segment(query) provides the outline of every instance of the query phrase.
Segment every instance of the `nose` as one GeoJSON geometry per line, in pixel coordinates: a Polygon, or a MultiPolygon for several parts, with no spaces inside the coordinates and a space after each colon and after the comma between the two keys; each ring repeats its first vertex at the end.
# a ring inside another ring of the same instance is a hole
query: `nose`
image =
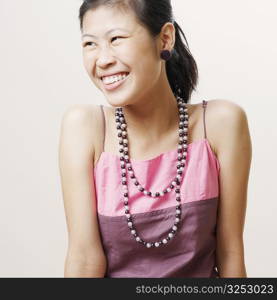
{"type": "Polygon", "coordinates": [[[112,52],[112,51],[108,50],[110,49],[105,48],[100,50],[96,60],[96,63],[97,67],[101,68],[105,68],[108,65],[112,64],[116,61],[114,56],[112,52]]]}

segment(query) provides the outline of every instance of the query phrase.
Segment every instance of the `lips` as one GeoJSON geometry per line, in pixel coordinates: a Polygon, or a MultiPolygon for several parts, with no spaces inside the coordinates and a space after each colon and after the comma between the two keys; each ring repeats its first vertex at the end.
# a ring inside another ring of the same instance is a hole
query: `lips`
{"type": "Polygon", "coordinates": [[[123,79],[110,84],[105,84],[102,80],[102,83],[104,87],[107,91],[111,91],[114,90],[120,86],[124,84],[124,82],[129,78],[129,74],[131,73],[127,73],[127,76],[123,79]]]}

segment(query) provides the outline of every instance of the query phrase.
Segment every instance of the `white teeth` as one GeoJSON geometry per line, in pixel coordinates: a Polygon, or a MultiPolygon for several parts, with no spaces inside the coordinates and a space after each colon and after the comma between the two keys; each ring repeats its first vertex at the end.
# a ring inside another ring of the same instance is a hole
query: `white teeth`
{"type": "Polygon", "coordinates": [[[124,79],[128,76],[127,72],[126,74],[120,75],[111,76],[103,77],[102,80],[105,84],[110,84],[124,79]]]}

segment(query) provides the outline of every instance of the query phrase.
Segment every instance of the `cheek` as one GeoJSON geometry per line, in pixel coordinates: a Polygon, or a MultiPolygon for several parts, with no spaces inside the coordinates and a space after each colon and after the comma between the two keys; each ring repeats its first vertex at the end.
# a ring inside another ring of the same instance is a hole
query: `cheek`
{"type": "Polygon", "coordinates": [[[136,71],[144,75],[145,79],[153,76],[153,72],[155,73],[157,69],[158,62],[157,57],[155,50],[150,42],[141,41],[141,42],[136,43],[137,45],[136,47],[131,50],[134,50],[129,53],[131,61],[133,62],[133,66],[135,66],[136,71]]]}
{"type": "Polygon", "coordinates": [[[87,53],[83,53],[83,64],[85,68],[89,75],[90,75],[90,73],[92,72],[92,68],[93,62],[91,57],[90,59],[90,57],[87,53]]]}
{"type": "Polygon", "coordinates": [[[157,60],[149,53],[146,55],[141,55],[141,57],[136,61],[140,63],[137,63],[136,66],[136,71],[140,76],[142,80],[147,82],[151,81],[156,77],[158,69],[157,67],[158,65],[157,60]]]}

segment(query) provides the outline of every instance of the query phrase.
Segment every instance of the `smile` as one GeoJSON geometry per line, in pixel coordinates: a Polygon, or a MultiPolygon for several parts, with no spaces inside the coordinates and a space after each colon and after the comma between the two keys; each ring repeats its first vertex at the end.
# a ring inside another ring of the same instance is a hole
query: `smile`
{"type": "Polygon", "coordinates": [[[102,77],[101,80],[105,89],[109,91],[114,90],[118,87],[122,85],[126,80],[129,76],[130,73],[126,73],[126,76],[121,77],[123,76],[116,77],[115,75],[114,79],[118,81],[112,82],[112,79],[110,78],[104,82],[102,77]]]}

